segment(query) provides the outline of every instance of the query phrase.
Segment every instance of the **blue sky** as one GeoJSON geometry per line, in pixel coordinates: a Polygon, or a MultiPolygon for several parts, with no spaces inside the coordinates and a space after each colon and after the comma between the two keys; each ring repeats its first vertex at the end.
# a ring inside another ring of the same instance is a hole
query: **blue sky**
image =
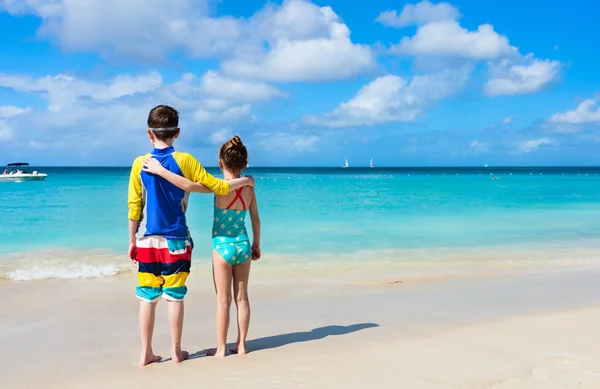
{"type": "Polygon", "coordinates": [[[511,0],[428,2],[333,0],[328,1],[184,0],[75,1],[63,0],[0,0],[0,140],[4,145],[0,164],[21,160],[40,165],[126,165],[151,147],[144,132],[148,109],[158,104],[169,104],[180,110],[182,134],[176,148],[194,153],[205,165],[215,165],[218,146],[232,134],[239,134],[249,147],[252,166],[338,166],[347,158],[352,166],[367,165],[371,156],[379,166],[484,165],[600,165],[600,154],[595,151],[600,142],[600,112],[597,100],[600,89],[600,58],[592,49],[600,46],[600,29],[592,18],[600,12],[600,5],[589,0],[572,7],[566,1],[522,2],[511,0]]]}

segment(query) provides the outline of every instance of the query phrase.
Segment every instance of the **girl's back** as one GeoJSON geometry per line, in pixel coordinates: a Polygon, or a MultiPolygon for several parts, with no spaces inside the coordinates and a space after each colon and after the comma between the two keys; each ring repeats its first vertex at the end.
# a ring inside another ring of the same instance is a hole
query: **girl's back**
{"type": "Polygon", "coordinates": [[[225,261],[232,265],[236,265],[244,262],[248,260],[252,257],[252,253],[247,230],[245,224],[245,220],[248,209],[254,198],[254,189],[246,186],[224,196],[215,196],[215,200],[213,226],[212,236],[213,240],[213,249],[219,253],[225,261]]]}
{"type": "Polygon", "coordinates": [[[246,209],[247,210],[255,194],[253,187],[247,186],[234,191],[222,196],[215,195],[215,206],[221,209],[242,210],[246,209]]]}

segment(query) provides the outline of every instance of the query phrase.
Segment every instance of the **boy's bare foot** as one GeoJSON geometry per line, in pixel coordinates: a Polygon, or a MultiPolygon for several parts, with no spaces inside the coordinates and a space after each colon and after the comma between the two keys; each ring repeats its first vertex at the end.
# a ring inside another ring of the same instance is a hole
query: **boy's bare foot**
{"type": "Polygon", "coordinates": [[[181,351],[178,356],[176,353],[172,352],[172,361],[175,363],[180,363],[188,359],[189,355],[190,354],[186,351],[181,351]]]}
{"type": "Polygon", "coordinates": [[[161,356],[157,356],[152,353],[148,354],[143,354],[140,360],[139,367],[143,367],[156,362],[160,361],[162,358],[161,356]]]}
{"type": "Polygon", "coordinates": [[[222,348],[214,348],[207,350],[206,356],[210,356],[225,357],[226,355],[226,348],[224,347],[222,348]]]}

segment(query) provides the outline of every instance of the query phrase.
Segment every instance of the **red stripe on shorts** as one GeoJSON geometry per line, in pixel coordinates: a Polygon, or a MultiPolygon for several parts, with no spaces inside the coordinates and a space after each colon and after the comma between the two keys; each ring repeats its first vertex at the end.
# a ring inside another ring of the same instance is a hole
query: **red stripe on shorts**
{"type": "Polygon", "coordinates": [[[191,261],[192,252],[191,247],[189,244],[186,248],[186,252],[181,254],[173,254],[169,252],[168,248],[145,248],[137,247],[137,253],[136,258],[139,262],[146,263],[162,263],[166,264],[175,262],[179,260],[184,260],[191,261]]]}

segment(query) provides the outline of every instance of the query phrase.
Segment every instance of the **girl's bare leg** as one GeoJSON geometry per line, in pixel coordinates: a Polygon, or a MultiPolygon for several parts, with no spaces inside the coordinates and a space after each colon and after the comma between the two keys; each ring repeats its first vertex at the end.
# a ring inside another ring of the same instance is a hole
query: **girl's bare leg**
{"type": "Polygon", "coordinates": [[[232,274],[233,267],[222,258],[221,255],[213,250],[213,261],[214,277],[217,294],[216,331],[217,339],[217,348],[208,351],[208,355],[213,355],[223,357],[226,355],[226,348],[227,336],[230,318],[230,309],[232,298],[231,292],[232,274]]]}
{"type": "Polygon", "coordinates": [[[236,343],[236,347],[231,351],[244,356],[247,352],[246,347],[246,340],[248,332],[251,313],[248,296],[248,283],[251,264],[252,260],[249,260],[233,267],[233,282],[234,296],[237,309],[238,333],[238,338],[236,343]]]}

